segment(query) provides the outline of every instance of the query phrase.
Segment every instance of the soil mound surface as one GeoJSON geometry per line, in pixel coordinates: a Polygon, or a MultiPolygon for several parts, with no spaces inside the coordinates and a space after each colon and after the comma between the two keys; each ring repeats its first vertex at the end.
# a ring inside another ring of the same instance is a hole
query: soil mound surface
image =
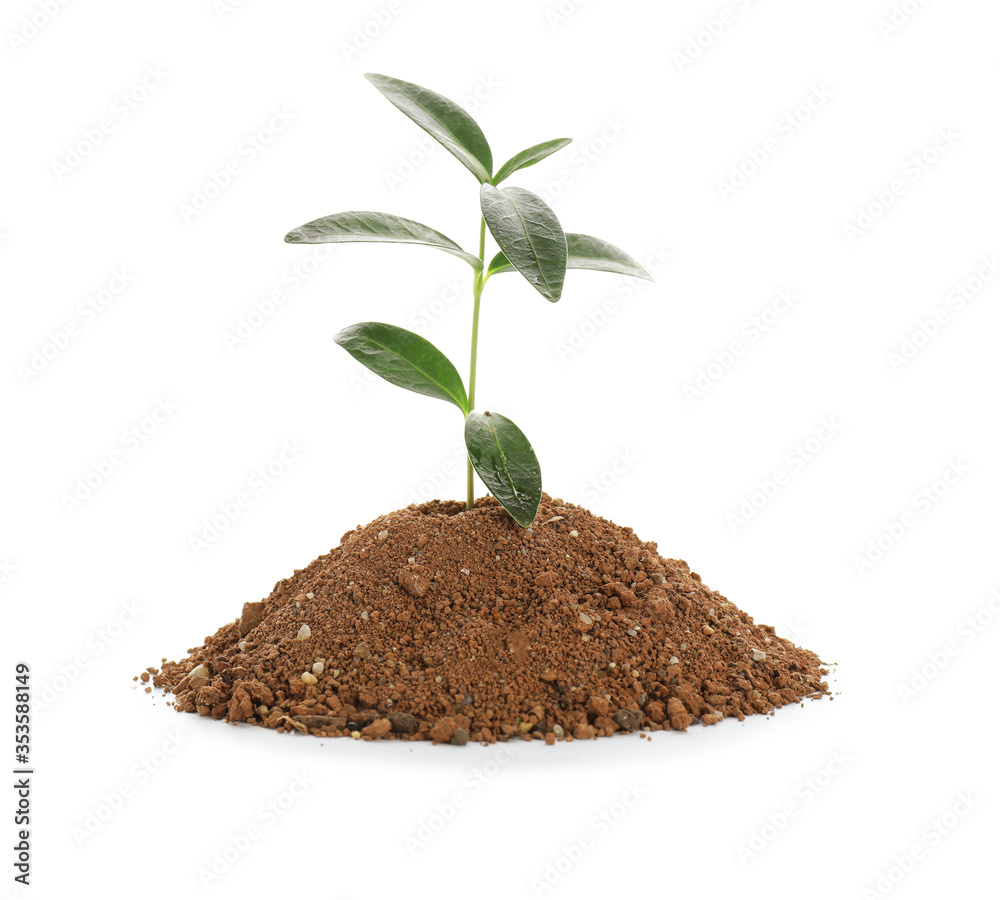
{"type": "Polygon", "coordinates": [[[521,529],[492,497],[484,497],[468,512],[461,503],[436,501],[391,512],[344,535],[337,547],[277,584],[263,601],[246,603],[238,619],[222,627],[181,661],[166,661],[136,677],[175,694],[175,709],[225,720],[318,735],[447,742],[582,739],[638,730],[684,730],[695,721],[708,725],[828,694],[827,670],[815,654],[785,640],[703,584],[686,562],[658,556],[657,545],[584,509],[545,494],[533,528],[521,529]]]}

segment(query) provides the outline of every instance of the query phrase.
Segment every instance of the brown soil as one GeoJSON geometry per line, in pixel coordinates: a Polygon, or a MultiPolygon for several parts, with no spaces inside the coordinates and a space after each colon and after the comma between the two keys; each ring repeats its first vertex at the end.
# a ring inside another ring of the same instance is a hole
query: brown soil
{"type": "Polygon", "coordinates": [[[520,529],[492,497],[482,498],[470,512],[460,503],[436,501],[387,514],[344,535],[339,546],[279,583],[261,603],[246,603],[239,619],[220,628],[185,659],[149,668],[140,678],[176,695],[175,709],[237,722],[322,735],[445,742],[580,739],[638,730],[684,730],[694,721],[712,725],[725,717],[739,718],[830,692],[822,677],[829,673],[815,654],[781,638],[705,585],[684,561],[659,557],[656,545],[582,508],[544,496],[533,529],[520,529]]]}

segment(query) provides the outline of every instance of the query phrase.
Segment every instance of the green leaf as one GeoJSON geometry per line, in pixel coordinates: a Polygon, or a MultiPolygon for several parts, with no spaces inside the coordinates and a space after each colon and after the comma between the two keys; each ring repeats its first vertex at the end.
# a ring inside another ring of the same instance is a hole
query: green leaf
{"type": "Polygon", "coordinates": [[[379,242],[413,244],[435,247],[463,259],[479,272],[483,262],[477,257],[465,251],[456,243],[439,232],[417,222],[390,214],[366,211],[348,211],[316,219],[294,229],[284,236],[287,243],[379,242]]]}
{"type": "MultiPolygon", "coordinates": [[[[568,252],[567,269],[587,269],[625,274],[653,282],[653,278],[636,260],[615,246],[602,240],[584,234],[566,233],[568,252]]],[[[502,251],[494,257],[489,266],[488,276],[514,269],[502,251]]]]}
{"type": "Polygon", "coordinates": [[[430,342],[415,333],[387,324],[375,322],[365,322],[343,328],[333,339],[356,359],[385,380],[408,390],[453,403],[464,413],[468,413],[468,402],[464,383],[452,362],[430,342]]]}
{"type": "Polygon", "coordinates": [[[493,162],[491,150],[480,126],[462,107],[438,93],[409,82],[369,72],[365,77],[394,105],[447,149],[457,158],[482,182],[490,182],[493,162]]]}
{"type": "Polygon", "coordinates": [[[522,431],[509,419],[499,414],[471,412],[465,422],[465,440],[471,462],[482,480],[493,495],[522,527],[532,525],[541,499],[541,472],[535,453],[522,431]]]}
{"type": "Polygon", "coordinates": [[[551,140],[534,145],[518,153],[505,163],[491,180],[494,185],[498,185],[516,171],[531,166],[571,143],[571,137],[551,140]]]}
{"type": "Polygon", "coordinates": [[[480,190],[482,214],[493,236],[508,259],[541,294],[552,303],[559,300],[563,287],[567,262],[567,239],[553,211],[536,195],[524,189],[515,187],[500,188],[484,183],[480,190]]]}

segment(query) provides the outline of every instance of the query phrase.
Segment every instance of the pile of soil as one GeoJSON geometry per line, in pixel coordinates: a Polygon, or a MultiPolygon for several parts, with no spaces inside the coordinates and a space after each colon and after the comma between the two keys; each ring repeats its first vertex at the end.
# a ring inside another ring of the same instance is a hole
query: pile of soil
{"type": "Polygon", "coordinates": [[[339,546],[277,584],[263,601],[245,603],[240,618],[222,627],[184,660],[150,668],[137,678],[176,695],[175,709],[225,720],[326,736],[447,742],[581,739],[633,731],[684,730],[695,721],[710,725],[828,694],[827,670],[816,655],[778,636],[705,585],[684,561],[658,556],[657,545],[584,509],[545,494],[533,528],[521,529],[492,497],[482,498],[471,511],[461,503],[435,501],[392,512],[344,535],[339,546]]]}

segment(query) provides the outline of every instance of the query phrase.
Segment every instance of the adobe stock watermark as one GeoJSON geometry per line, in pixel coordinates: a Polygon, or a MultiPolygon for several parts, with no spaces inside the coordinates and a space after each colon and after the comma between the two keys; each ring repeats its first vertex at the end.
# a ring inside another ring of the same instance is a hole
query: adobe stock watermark
{"type": "Polygon", "coordinates": [[[245,6],[246,0],[213,0],[212,7],[219,21],[223,21],[245,6]]]}
{"type": "Polygon", "coordinates": [[[727,514],[727,521],[733,534],[737,534],[754,520],[760,512],[768,506],[782,490],[791,483],[793,476],[803,471],[844,428],[844,424],[832,415],[821,419],[818,427],[806,438],[787,451],[783,458],[783,465],[778,467],[768,476],[757,481],[752,491],[741,498],[735,511],[727,514]]]}
{"type": "MultiPolygon", "coordinates": [[[[626,304],[639,294],[650,289],[652,282],[628,276],[620,276],[614,281],[610,293],[602,300],[585,311],[570,328],[563,338],[553,344],[558,361],[564,363],[577,354],[613,320],[626,304]]],[[[664,269],[671,259],[671,254],[662,246],[651,248],[640,261],[653,276],[664,269]]]]}
{"type": "MultiPolygon", "coordinates": [[[[472,279],[463,275],[450,277],[445,280],[439,292],[429,299],[422,301],[410,310],[404,318],[409,330],[419,334],[424,332],[444,317],[456,306],[462,308],[472,292],[472,279]]],[[[349,382],[356,396],[360,397],[371,384],[385,383],[382,378],[367,368],[350,372],[349,382]]]]}
{"type": "Polygon", "coordinates": [[[878,872],[872,881],[864,886],[862,895],[865,900],[883,900],[891,895],[894,890],[946,839],[979,804],[979,800],[969,791],[960,792],[951,805],[922,828],[918,839],[902,852],[894,855],[890,863],[885,869],[878,872]]]}
{"type": "Polygon", "coordinates": [[[300,458],[306,449],[296,437],[283,442],[282,448],[277,454],[255,469],[247,479],[244,487],[227,500],[220,504],[214,512],[202,520],[197,532],[188,536],[188,546],[197,557],[220,539],[243,515],[253,504],[255,500],[266,493],[300,458]]]}
{"type": "MultiPolygon", "coordinates": [[[[384,171],[383,178],[390,191],[394,191],[419,169],[429,159],[441,152],[443,146],[429,135],[417,139],[412,149],[397,156],[394,167],[384,171]]],[[[482,75],[472,90],[466,93],[459,103],[468,113],[473,114],[488,100],[493,97],[502,85],[494,75],[482,75]]]]}
{"type": "Polygon", "coordinates": [[[216,884],[261,840],[277,825],[285,820],[287,815],[316,784],[315,778],[308,772],[295,773],[289,784],[275,796],[257,807],[253,821],[242,830],[229,836],[224,845],[213,852],[209,860],[197,868],[197,874],[204,889],[216,884]]]}
{"type": "Polygon", "coordinates": [[[545,19],[551,30],[555,30],[574,16],[578,10],[585,6],[588,0],[558,0],[560,1],[551,5],[545,10],[545,19]]]}
{"type": "Polygon", "coordinates": [[[792,619],[785,622],[780,632],[781,636],[792,641],[796,644],[800,646],[809,633],[810,629],[809,625],[798,619],[792,619]]]}
{"type": "Polygon", "coordinates": [[[727,176],[716,181],[716,187],[723,200],[727,201],[746,185],[754,175],[758,172],[811,121],[817,113],[824,109],[834,96],[831,90],[823,85],[813,85],[801,102],[777,119],[770,134],[757,144],[747,149],[742,159],[732,165],[727,176]]]}
{"type": "Polygon", "coordinates": [[[88,671],[96,660],[103,656],[140,618],[144,611],[135,601],[122,601],[117,612],[87,637],[82,648],[69,660],[59,664],[57,673],[42,683],[35,691],[33,701],[34,709],[39,712],[48,709],[88,671]]]}
{"type": "Polygon", "coordinates": [[[314,246],[304,258],[285,268],[276,284],[241,314],[227,331],[223,332],[221,337],[224,345],[231,354],[244,345],[291,299],[294,294],[318,272],[322,264],[331,258],[335,252],[331,246],[326,244],[319,244],[314,246]]]}
{"type": "Polygon", "coordinates": [[[70,830],[77,847],[82,847],[87,844],[130,802],[137,796],[141,788],[166,767],[169,763],[188,742],[186,735],[178,729],[172,729],[156,748],[129,767],[125,778],[109,790],[102,792],[100,799],[84,812],[83,819],[71,826],[70,830]]]}
{"type": "Polygon", "coordinates": [[[135,280],[135,274],[124,267],[118,267],[113,270],[102,286],[77,303],[72,317],[54,329],[47,332],[43,341],[32,349],[29,358],[18,365],[16,371],[24,387],[40,376],[57,359],[77,341],[88,327],[96,322],[103,312],[117,300],[135,280]]]}
{"type": "Polygon", "coordinates": [[[895,177],[885,186],[875,190],[870,200],[857,207],[853,218],[841,224],[843,231],[850,245],[854,244],[872,229],[894,205],[898,199],[905,195],[911,186],[919,182],[954,146],[962,136],[951,125],[937,129],[935,138],[905,161],[899,175],[895,177]]]}
{"type": "Polygon", "coordinates": [[[903,336],[899,346],[886,355],[892,372],[897,372],[918,356],[926,347],[942,333],[943,329],[954,321],[954,315],[962,311],[989,285],[1000,270],[1000,260],[996,252],[980,257],[978,266],[974,273],[959,282],[949,291],[944,300],[925,317],[917,320],[916,327],[903,336]]]}
{"type": "Polygon", "coordinates": [[[109,107],[95,122],[83,128],[79,135],[67,144],[61,156],[52,160],[50,165],[57,182],[61,183],[68,176],[74,173],[113,135],[166,80],[169,74],[158,64],[151,64],[146,66],[140,78],[127,88],[116,95],[109,107]]]}
{"type": "Polygon", "coordinates": [[[407,504],[420,504],[439,497],[443,486],[463,472],[466,463],[468,451],[463,439],[452,443],[450,455],[446,457],[434,468],[425,470],[418,476],[421,480],[409,489],[406,500],[407,504]]]}
{"type": "Polygon", "coordinates": [[[970,466],[959,458],[949,462],[941,475],[912,495],[909,508],[883,526],[879,534],[868,541],[864,552],[855,554],[852,560],[858,574],[866,574],[894,548],[898,545],[918,522],[937,507],[970,472],[970,466]]]}
{"type": "Polygon", "coordinates": [[[796,784],[789,798],[775,811],[769,813],[764,821],[751,831],[746,841],[737,845],[735,854],[744,866],[756,859],[810,806],[837,780],[855,759],[843,749],[831,752],[823,765],[810,775],[796,784]]]}
{"type": "Polygon", "coordinates": [[[340,41],[339,48],[345,60],[349,62],[358,57],[386,32],[411,3],[405,3],[401,0],[388,0],[370,11],[366,17],[354,27],[350,35],[340,41]]]}
{"type": "Polygon", "coordinates": [[[630,472],[639,461],[639,457],[629,450],[618,449],[607,466],[603,468],[600,472],[583,483],[578,488],[578,492],[584,502],[593,503],[605,494],[612,490],[618,482],[630,472]]]}
{"type": "Polygon", "coordinates": [[[237,143],[234,153],[217,168],[210,170],[207,177],[195,189],[188,200],[179,204],[178,209],[184,224],[189,224],[204,213],[221,195],[231,187],[235,179],[245,172],[247,167],[257,160],[296,119],[296,114],[285,106],[272,108],[270,116],[266,123],[248,134],[237,143]]]}
{"type": "Polygon", "coordinates": [[[410,856],[414,856],[424,849],[459,816],[460,811],[468,807],[471,799],[479,795],[488,784],[496,778],[507,764],[514,758],[521,748],[513,742],[496,744],[489,760],[481,766],[477,767],[463,777],[460,789],[452,793],[444,800],[435,804],[433,812],[418,822],[413,832],[404,836],[404,844],[410,856]]]}
{"type": "Polygon", "coordinates": [[[177,402],[168,397],[157,400],[148,414],[124,430],[119,437],[119,445],[91,464],[87,472],[77,478],[73,486],[61,493],[60,499],[66,512],[72,514],[76,512],[104,486],[126,463],[135,453],[143,447],[178,410],[177,402]]]}
{"type": "Polygon", "coordinates": [[[540,872],[530,879],[530,886],[535,897],[541,897],[550,893],[582,860],[596,849],[600,840],[607,836],[627,817],[629,813],[648,793],[648,788],[635,781],[627,783],[624,789],[612,803],[602,809],[588,820],[586,829],[568,844],[562,844],[555,856],[548,861],[540,872]]]}
{"type": "Polygon", "coordinates": [[[742,323],[738,332],[741,337],[733,339],[722,349],[713,353],[712,358],[697,370],[691,378],[682,385],[682,392],[690,405],[702,397],[730,371],[746,354],[749,349],[755,345],[793,308],[800,298],[790,288],[779,289],[769,304],[742,323]]]}
{"type": "Polygon", "coordinates": [[[608,116],[594,134],[579,142],[575,141],[568,146],[569,153],[567,165],[553,177],[546,179],[538,193],[550,205],[577,182],[579,178],[604,156],[621,138],[627,132],[628,126],[619,116],[608,116]]]}
{"type": "Polygon", "coordinates": [[[702,20],[701,27],[689,35],[681,47],[671,53],[671,58],[678,72],[682,72],[702,57],[729,30],[742,14],[752,6],[752,0],[735,0],[720,8],[714,15],[702,20]]]}
{"type": "Polygon", "coordinates": [[[18,54],[32,42],[60,14],[63,8],[69,4],[72,0],[39,0],[32,12],[22,15],[16,27],[10,30],[7,34],[9,45],[14,53],[18,54]]]}
{"type": "Polygon", "coordinates": [[[0,560],[0,587],[6,585],[14,576],[18,572],[18,567],[16,563],[12,561],[9,557],[3,556],[0,560]]]}
{"type": "Polygon", "coordinates": [[[905,707],[935,681],[963,651],[1000,618],[1000,590],[994,589],[986,601],[976,610],[962,619],[954,629],[955,637],[948,640],[938,648],[927,653],[923,661],[911,669],[905,681],[897,685],[897,695],[905,707]]]}
{"type": "Polygon", "coordinates": [[[899,0],[899,2],[894,2],[886,13],[877,20],[876,24],[880,34],[884,40],[888,41],[900,33],[926,5],[930,0],[899,0]]]}

